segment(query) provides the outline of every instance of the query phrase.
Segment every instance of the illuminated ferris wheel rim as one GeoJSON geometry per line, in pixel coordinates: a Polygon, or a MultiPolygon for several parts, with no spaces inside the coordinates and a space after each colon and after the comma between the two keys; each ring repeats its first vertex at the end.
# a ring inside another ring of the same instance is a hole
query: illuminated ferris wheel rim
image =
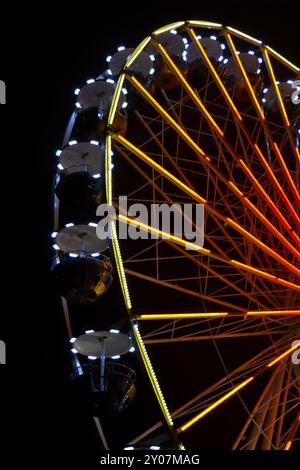
{"type": "MultiPolygon", "coordinates": [[[[167,179],[171,176],[162,166],[118,132],[118,126],[114,126],[116,117],[127,104],[125,100],[124,83],[127,79],[131,86],[157,110],[169,119],[169,124],[195,151],[206,159],[207,164],[211,165],[210,159],[192,140],[168,114],[143,85],[139,79],[138,74],[131,73],[142,54],[147,55],[147,67],[151,66],[149,59],[149,52],[144,52],[151,40],[187,92],[201,112],[205,113],[217,136],[222,139],[225,135],[217,123],[202,106],[199,98],[165,49],[159,42],[160,35],[172,32],[174,36],[182,30],[189,35],[193,45],[203,54],[204,47],[196,44],[198,38],[193,29],[199,28],[219,32],[226,37],[232,55],[238,55],[232,37],[238,38],[260,49],[271,72],[272,68],[269,62],[269,57],[273,57],[291,72],[298,74],[300,69],[262,42],[230,27],[224,27],[220,24],[202,21],[184,21],[171,24],[157,30],[147,37],[133,50],[120,47],[118,52],[124,60],[122,66],[114,59],[106,81],[104,74],[96,79],[89,79],[86,86],[74,92],[79,97],[75,107],[85,110],[99,104],[98,96],[103,96],[98,117],[102,120],[102,105],[108,113],[107,129],[95,139],[82,143],[72,140],[67,144],[72,131],[66,133],[62,151],[59,151],[61,170],[70,175],[79,171],[87,171],[90,178],[96,182],[100,180],[102,166],[100,162],[105,152],[105,162],[106,202],[113,206],[112,143],[120,144],[125,150],[141,159],[145,163],[149,163],[167,179]],[[116,85],[111,76],[118,77],[116,85]],[[99,145],[105,140],[105,146],[99,145]]],[[[300,309],[292,304],[278,305],[267,309],[258,298],[257,305],[247,308],[224,301],[219,302],[223,309],[188,311],[184,313],[146,313],[132,305],[126,276],[131,274],[129,269],[125,270],[122,257],[123,251],[119,245],[116,222],[111,222],[112,245],[120,282],[131,323],[133,334],[145,367],[167,424],[176,433],[182,433],[219,405],[251,383],[253,379],[269,369],[275,372],[280,363],[296,351],[298,345],[288,343],[290,336],[285,337],[284,341],[276,341],[254,358],[250,368],[236,376],[233,370],[220,381],[224,389],[213,386],[207,391],[213,390],[214,396],[207,398],[206,390],[190,400],[191,406],[185,404],[170,413],[146,349],[148,344],[161,342],[151,335],[144,338],[139,327],[140,322],[148,325],[152,320],[167,321],[188,320],[199,322],[231,319],[241,326],[244,320],[249,321],[249,332],[256,320],[263,322],[265,317],[278,319],[278,327],[269,327],[268,334],[286,334],[284,323],[288,317],[294,321],[300,314],[300,309]],[[197,402],[198,397],[205,398],[201,404],[197,402]],[[176,417],[176,429],[174,422],[176,417]]],[[[94,241],[96,224],[92,222],[85,226],[67,224],[65,229],[55,232],[56,244],[55,249],[69,251],[66,257],[76,258],[83,262],[89,262],[91,257],[103,261],[101,253],[104,248],[94,241]],[[80,259],[83,233],[86,247],[91,240],[91,253],[80,259]]],[[[293,279],[287,279],[249,266],[234,259],[230,259],[230,265],[238,270],[245,269],[248,274],[262,276],[262,280],[272,281],[286,289],[300,289],[293,279]]],[[[212,66],[209,70],[218,83],[235,118],[239,122],[243,119],[219,76],[212,66]]],[[[296,264],[290,262],[274,250],[261,243],[260,245],[276,262],[280,263],[295,276],[299,271],[296,264]]],[[[211,213],[215,216],[221,216],[223,222],[238,230],[242,237],[245,235],[259,245],[260,240],[231,219],[223,217],[213,209],[211,213]]],[[[232,192],[252,210],[256,209],[251,202],[234,183],[234,181],[225,180],[232,192]]],[[[208,202],[190,187],[177,178],[176,185],[191,198],[196,196],[197,202],[208,202]]],[[[284,238],[273,225],[269,224],[271,230],[294,256],[300,256],[295,246],[284,238]]],[[[213,328],[205,335],[201,329],[202,339],[247,336],[247,332],[237,332],[229,337],[224,327],[224,334],[212,336],[213,328]]],[[[274,92],[279,102],[285,125],[288,123],[276,81],[274,76],[274,92]]],[[[200,336],[186,336],[182,333],[180,338],[163,338],[162,342],[199,340],[200,336]]],[[[294,242],[299,244],[300,240],[283,216],[283,222],[294,242]]],[[[207,255],[218,261],[224,262],[221,256],[215,256],[206,248],[199,247],[199,254],[207,255]]],[[[99,291],[104,292],[111,282],[110,265],[107,269],[107,278],[99,291]]],[[[120,214],[118,220],[141,227],[140,221],[126,218],[120,214]]],[[[177,237],[170,236],[170,241],[178,245],[182,253],[185,242],[177,237]]],[[[252,96],[259,119],[264,119],[259,103],[254,94],[252,96]]],[[[296,432],[294,426],[290,434],[284,436],[287,450],[296,432]]],[[[275,146],[276,157],[285,165],[279,148],[275,146]]],[[[240,75],[248,85],[247,76],[240,67],[240,75]]],[[[144,71],[140,60],[138,72],[145,78],[144,71]]],[[[258,184],[249,168],[245,165],[244,169],[258,184]]],[[[289,181],[292,193],[298,196],[293,183],[289,181]]],[[[147,274],[139,277],[145,281],[153,280],[147,274]]],[[[72,331],[68,313],[66,315],[68,330],[72,331]]],[[[256,214],[264,221],[264,214],[256,210],[256,214]]],[[[295,156],[299,159],[298,147],[294,146],[295,156]]],[[[55,231],[58,228],[58,218],[56,213],[55,231]]],[[[285,200],[289,209],[293,210],[291,203],[285,200]]],[[[256,148],[259,157],[263,159],[260,149],[256,148]]],[[[164,282],[165,287],[173,287],[170,283],[164,282]]],[[[251,301],[251,293],[245,291],[251,301]]],[[[149,70],[152,77],[154,68],[149,70]]],[[[260,330],[257,335],[266,333],[260,330]]],[[[209,59],[205,64],[208,69],[209,59]]],[[[68,309],[65,302],[64,308],[68,309]]],[[[159,235],[165,235],[162,231],[159,235]]]]}
{"type": "MultiPolygon", "coordinates": [[[[131,150],[130,145],[125,139],[114,136],[110,131],[110,127],[113,123],[123,85],[126,78],[138,88],[143,89],[136,79],[127,72],[130,67],[153,38],[154,40],[162,34],[172,30],[176,33],[177,28],[185,27],[192,37],[196,38],[193,27],[214,29],[224,33],[234,49],[231,35],[244,40],[260,48],[272,72],[269,56],[275,58],[294,73],[299,73],[300,69],[270,47],[258,40],[233,28],[216,23],[201,21],[182,21],[167,25],[153,32],[151,36],[147,36],[136,48],[128,58],[119,76],[113,97],[108,118],[108,132],[106,136],[106,153],[105,157],[106,179],[106,195],[108,204],[112,204],[112,174],[111,169],[112,139],[116,138],[118,143],[124,143],[128,150],[131,150]]],[[[173,421],[165,402],[138,328],[137,320],[163,319],[167,320],[179,318],[180,319],[197,318],[213,316],[217,317],[229,315],[228,311],[218,313],[180,314],[169,314],[137,315],[130,317],[134,323],[135,335],[154,388],[167,422],[173,428],[173,421]]],[[[132,315],[132,305],[118,240],[116,236],[116,226],[112,222],[113,247],[121,285],[128,312],[132,315]]],[[[252,381],[255,376],[251,376],[235,387],[209,407],[180,427],[177,431],[182,432],[200,419],[207,413],[252,381]]],[[[281,359],[292,353],[298,347],[294,345],[280,354],[279,358],[274,358],[266,367],[271,367],[281,359]]],[[[284,114],[284,108],[274,76],[274,88],[284,114]]],[[[270,314],[277,315],[288,314],[288,310],[273,310],[270,314]]],[[[289,310],[291,315],[299,315],[300,309],[289,310]]],[[[161,46],[160,51],[168,61],[168,55],[161,46]]],[[[285,447],[288,451],[291,445],[291,440],[288,440],[285,447]]],[[[250,315],[262,315],[259,310],[250,313],[250,315]]],[[[294,284],[290,287],[300,289],[298,285],[294,284]]],[[[296,147],[296,156],[299,160],[299,153],[296,147]]],[[[131,219],[127,221],[123,218],[123,222],[132,223],[131,219]]],[[[143,90],[144,98],[148,91],[143,90]]],[[[238,111],[236,109],[236,116],[240,118],[238,111]]],[[[247,316],[247,311],[242,314],[247,316]]],[[[263,117],[261,110],[260,116],[263,117]]],[[[288,121],[286,114],[285,120],[288,121]]]]}

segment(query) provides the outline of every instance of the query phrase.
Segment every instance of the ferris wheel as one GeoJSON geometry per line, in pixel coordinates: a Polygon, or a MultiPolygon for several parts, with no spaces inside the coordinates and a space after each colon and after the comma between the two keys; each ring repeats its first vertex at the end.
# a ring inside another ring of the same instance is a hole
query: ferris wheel
{"type": "Polygon", "coordinates": [[[299,68],[261,41],[230,27],[206,21],[181,21],[156,30],[133,49],[122,46],[107,59],[107,70],[75,91],[76,103],[58,157],[58,171],[55,181],[54,222],[54,274],[62,300],[71,347],[74,381],[87,379],[98,394],[98,412],[93,412],[104,447],[108,448],[101,422],[101,392],[106,392],[105,405],[123,412],[134,401],[136,372],[122,361],[129,353],[138,355],[155,395],[161,418],[124,442],[124,448],[135,449],[147,442],[157,443],[159,430],[166,427],[178,448],[200,447],[215,449],[225,446],[231,449],[297,449],[300,445],[299,373],[300,313],[300,254],[299,137],[300,131],[299,68]],[[114,284],[113,277],[120,284],[127,313],[123,332],[95,317],[86,328],[86,320],[78,320],[78,306],[101,304],[102,295],[114,284]],[[196,243],[186,234],[141,216],[141,206],[151,215],[152,207],[171,207],[174,220],[178,211],[183,224],[190,222],[196,243]],[[117,216],[99,238],[97,211],[104,204],[116,208],[117,216]],[[201,218],[194,220],[192,212],[182,212],[181,207],[202,206],[201,218]],[[126,199],[129,210],[121,210],[120,196],[126,199]],[[225,427],[228,437],[219,444],[225,427]],[[73,320],[78,334],[74,337],[73,320]]]}

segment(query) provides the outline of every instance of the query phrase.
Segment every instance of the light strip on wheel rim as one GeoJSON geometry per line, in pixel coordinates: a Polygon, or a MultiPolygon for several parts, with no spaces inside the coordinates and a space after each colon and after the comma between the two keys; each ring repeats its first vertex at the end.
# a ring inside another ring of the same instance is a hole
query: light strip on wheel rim
{"type": "Polygon", "coordinates": [[[108,125],[111,126],[114,120],[117,107],[121,92],[122,92],[123,82],[124,84],[125,75],[123,72],[120,76],[116,86],[115,92],[114,92],[110,109],[108,119],[108,125]]]}
{"type": "Polygon", "coordinates": [[[183,21],[179,21],[181,22],[176,22],[168,25],[164,27],[158,29],[153,32],[153,35],[156,36],[165,32],[167,32],[171,30],[171,29],[175,29],[184,25],[186,23],[183,21]]]}
{"type": "Polygon", "coordinates": [[[252,36],[246,34],[229,26],[228,26],[225,28],[234,34],[238,37],[245,39],[252,43],[257,45],[261,45],[262,43],[262,41],[252,37],[252,36]]]}
{"type": "Polygon", "coordinates": [[[219,29],[223,27],[223,25],[218,23],[203,21],[192,20],[188,20],[187,24],[198,27],[206,27],[211,28],[211,27],[219,29]]]}
{"type": "Polygon", "coordinates": [[[129,68],[139,55],[149,42],[151,39],[151,37],[149,36],[143,40],[132,53],[128,59],[125,65],[125,70],[129,68]]]}
{"type": "Polygon", "coordinates": [[[105,166],[106,186],[106,194],[107,204],[112,205],[112,182],[111,161],[111,154],[112,150],[111,143],[111,137],[108,133],[106,137],[105,154],[105,166]]]}
{"type": "MultiPolygon", "coordinates": [[[[142,339],[136,325],[133,329],[133,332],[144,364],[149,378],[163,414],[169,427],[173,429],[173,423],[164,398],[148,355],[142,339]]],[[[110,227],[113,249],[118,272],[121,286],[125,302],[130,317],[132,320],[131,313],[132,306],[128,287],[118,240],[115,223],[114,221],[110,221],[110,227]]],[[[106,173],[109,183],[106,187],[106,193],[107,201],[112,201],[112,190],[111,157],[111,136],[107,134],[106,139],[105,159],[106,157],[106,173]]]]}
{"type": "Polygon", "coordinates": [[[283,63],[295,72],[300,72],[300,68],[296,66],[281,55],[269,46],[266,46],[266,48],[270,53],[272,55],[277,59],[283,63]]]}
{"type": "Polygon", "coordinates": [[[153,368],[151,363],[146,349],[139,331],[137,324],[133,325],[133,330],[135,337],[137,343],[142,357],[152,384],[154,390],[160,405],[163,413],[168,424],[172,429],[173,423],[172,419],[161,390],[153,368]]]}

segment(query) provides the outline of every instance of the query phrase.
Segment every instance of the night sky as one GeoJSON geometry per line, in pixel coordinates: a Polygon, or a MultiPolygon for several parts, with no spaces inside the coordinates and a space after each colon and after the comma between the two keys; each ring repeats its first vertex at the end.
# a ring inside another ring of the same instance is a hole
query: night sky
{"type": "Polygon", "coordinates": [[[0,322],[0,338],[7,342],[7,366],[1,366],[0,377],[2,390],[0,408],[3,417],[2,433],[13,445],[8,457],[12,460],[20,458],[29,463],[40,461],[36,454],[38,448],[44,451],[44,460],[60,461],[55,455],[60,450],[62,459],[67,461],[74,452],[84,455],[97,447],[92,433],[81,427],[80,418],[73,415],[74,404],[67,390],[68,370],[64,341],[65,332],[62,314],[50,276],[51,256],[49,235],[52,231],[51,194],[55,165],[54,152],[60,145],[67,120],[73,109],[73,90],[91,76],[98,76],[105,68],[105,57],[121,44],[134,48],[151,31],[171,22],[186,19],[209,20],[229,25],[264,41],[296,64],[300,62],[299,47],[300,4],[262,1],[182,2],[182,6],[175,6],[173,1],[158,2],[150,1],[135,7],[128,3],[105,2],[81,2],[62,11],[62,3],[21,7],[17,4],[5,11],[1,5],[2,25],[6,23],[8,27],[0,31],[1,43],[1,79],[7,83],[7,106],[0,106],[2,155],[1,187],[2,193],[2,304],[0,322]]]}

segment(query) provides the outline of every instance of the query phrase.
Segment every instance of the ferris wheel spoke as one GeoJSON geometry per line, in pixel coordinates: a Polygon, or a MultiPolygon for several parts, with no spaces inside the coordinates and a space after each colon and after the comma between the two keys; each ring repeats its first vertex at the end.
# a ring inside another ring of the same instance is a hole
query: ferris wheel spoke
{"type": "MultiPolygon", "coordinates": [[[[208,121],[212,127],[216,134],[225,144],[225,145],[237,163],[238,160],[238,156],[233,149],[231,145],[224,136],[223,131],[219,127],[211,115],[201,101],[196,93],[188,83],[179,69],[166,51],[162,45],[156,42],[156,45],[161,53],[162,53],[167,62],[180,80],[185,88],[200,111],[208,121]]],[[[300,201],[299,194],[289,174],[281,156],[280,163],[286,175],[288,175],[288,180],[295,196],[298,201],[300,201]]],[[[257,215],[261,216],[259,212],[247,198],[244,198],[244,200],[251,209],[255,209],[257,215]]],[[[274,143],[277,154],[280,154],[278,147],[274,143]]],[[[237,190],[237,194],[243,197],[242,193],[237,190]]],[[[228,184],[232,184],[235,189],[236,187],[230,180],[228,184]]],[[[281,234],[275,228],[277,236],[281,234]]],[[[263,217],[263,221],[268,222],[264,216],[263,217]]],[[[284,236],[283,238],[282,236],[281,241],[285,242],[284,236]]]]}
{"type": "Polygon", "coordinates": [[[207,312],[201,313],[178,313],[156,314],[140,314],[136,316],[140,320],[163,320],[178,319],[201,318],[208,318],[218,316],[228,317],[233,316],[235,317],[240,316],[246,318],[250,316],[258,316],[265,315],[263,316],[282,315],[287,316],[291,315],[295,315],[300,316],[300,310],[299,309],[295,310],[279,310],[259,311],[233,312],[219,312],[211,313],[207,312]]]}
{"type": "MultiPolygon", "coordinates": [[[[233,42],[230,34],[228,32],[226,35],[233,56],[235,57],[237,65],[245,81],[248,90],[253,104],[261,120],[262,125],[264,129],[268,134],[269,140],[272,144],[273,140],[270,136],[269,132],[265,124],[265,117],[258,102],[256,97],[252,86],[249,80],[246,72],[238,55],[233,42]]],[[[282,198],[291,214],[293,215],[294,219],[298,226],[300,226],[300,219],[295,211],[293,206],[286,195],[266,160],[257,144],[254,144],[254,147],[263,165],[267,171],[271,179],[280,193],[282,198]]],[[[265,55],[266,61],[268,60],[268,54],[264,48],[263,50],[265,55]]],[[[295,153],[295,145],[293,142],[292,148],[295,153]]],[[[275,82],[275,90],[277,90],[277,85],[275,82]]],[[[283,106],[282,101],[280,96],[280,101],[283,106]]],[[[270,66],[270,62],[268,65],[270,66]]]]}
{"type": "Polygon", "coordinates": [[[279,356],[274,359],[266,365],[259,371],[254,375],[248,378],[239,384],[235,387],[229,392],[224,395],[194,417],[178,428],[178,432],[182,432],[184,431],[197,422],[209,413],[218,406],[235,394],[254,380],[258,375],[274,365],[281,360],[294,351],[298,346],[294,346],[284,351],[280,356],[279,356]]]}
{"type": "Polygon", "coordinates": [[[237,308],[235,305],[224,301],[220,299],[213,299],[212,297],[204,295],[199,292],[194,291],[172,283],[143,274],[126,268],[125,271],[126,273],[141,279],[143,279],[162,286],[170,288],[189,295],[208,300],[212,300],[216,303],[232,308],[237,308]]]}
{"type": "MultiPolygon", "coordinates": [[[[280,93],[279,90],[275,75],[269,55],[268,49],[265,47],[262,48],[262,53],[264,57],[268,73],[275,92],[276,100],[279,107],[282,118],[288,138],[290,145],[292,151],[299,164],[299,156],[297,152],[294,140],[292,136],[290,123],[285,106],[280,93]]],[[[299,198],[299,194],[293,184],[291,188],[298,203],[300,202],[299,198]]]]}
{"type": "Polygon", "coordinates": [[[281,285],[288,286],[296,290],[300,290],[300,285],[298,285],[280,278],[258,269],[240,262],[232,259],[228,260],[219,256],[219,255],[214,254],[209,250],[205,249],[200,246],[196,246],[193,244],[178,237],[174,236],[143,223],[137,219],[133,219],[123,215],[119,214],[117,217],[119,220],[128,224],[131,224],[149,232],[160,236],[176,243],[178,243],[186,247],[190,245],[193,250],[197,249],[200,253],[230,264],[234,266],[237,266],[251,273],[253,273],[263,277],[281,285]]]}
{"type": "MultiPolygon", "coordinates": [[[[120,147],[116,147],[120,153],[149,183],[151,183],[158,193],[159,192],[165,199],[165,200],[171,203],[173,202],[161,189],[154,181],[149,178],[145,172],[137,165],[134,162],[120,147]]],[[[224,253],[214,242],[211,237],[207,236],[207,240],[211,243],[220,254],[224,253]]],[[[227,233],[223,226],[216,220],[216,222],[221,230],[228,239],[232,240],[230,236],[227,233]]],[[[175,248],[188,257],[192,260],[192,256],[188,252],[181,250],[179,246],[175,246],[175,248]]],[[[253,297],[251,293],[247,293],[241,289],[235,287],[240,293],[249,297],[253,297]]],[[[241,257],[243,257],[242,253],[239,249],[234,242],[232,242],[241,257]]],[[[245,275],[244,271],[243,271],[238,268],[237,267],[237,271],[241,274],[240,275],[244,277],[245,275]]],[[[209,271],[209,265],[202,263],[202,267],[209,271]]],[[[220,279],[224,280],[224,276],[220,275],[220,273],[215,273],[220,279]]],[[[249,282],[254,286],[253,281],[249,278],[249,282]]],[[[226,281],[227,284],[231,284],[233,287],[233,284],[226,281]]],[[[267,288],[264,284],[264,289],[267,290],[267,288]]],[[[183,214],[185,218],[187,214],[183,214]]],[[[253,300],[257,303],[257,299],[253,300]]],[[[197,231],[197,226],[195,227],[197,231]]]]}
{"type": "Polygon", "coordinates": [[[192,190],[164,168],[135,146],[122,136],[115,136],[116,141],[124,145],[128,149],[135,153],[137,156],[157,170],[169,180],[185,192],[206,206],[207,210],[220,219],[245,236],[259,246],[264,251],[298,275],[300,275],[300,270],[279,255],[256,237],[251,234],[238,224],[228,217],[224,217],[221,213],[207,204],[207,201],[194,191],[192,190]]]}
{"type": "MultiPolygon", "coordinates": [[[[201,44],[196,38],[194,31],[188,28],[188,30],[194,42],[197,46],[201,55],[204,59],[217,84],[222,92],[230,108],[241,122],[244,131],[246,130],[242,122],[243,120],[224,86],[201,44]]],[[[253,89],[248,79],[242,64],[237,55],[231,36],[227,33],[227,37],[233,53],[237,61],[238,66],[245,79],[250,95],[257,111],[262,119],[263,124],[265,120],[260,107],[255,96],[253,89]]],[[[299,194],[285,164],[280,157],[277,146],[273,141],[273,139],[265,125],[264,127],[265,131],[267,131],[269,140],[274,149],[280,161],[281,166],[292,190],[293,194],[299,202],[299,194]]],[[[279,104],[284,108],[284,106],[273,74],[272,80],[273,79],[275,90],[277,90],[276,94],[279,99],[279,104]]],[[[289,126],[286,126],[289,133],[289,138],[291,142],[292,151],[298,155],[297,149],[293,140],[291,137],[289,126]]],[[[246,132],[247,137],[258,154],[261,157],[258,147],[255,146],[248,132],[246,132]]],[[[270,71],[271,65],[268,56],[267,50],[263,48],[263,52],[266,56],[267,65],[270,71]]],[[[264,158],[262,161],[264,166],[267,170],[274,181],[273,175],[264,158]]],[[[288,205],[289,209],[292,209],[292,213],[295,215],[293,209],[285,197],[283,196],[288,205]]],[[[280,184],[275,183],[278,189],[279,185],[280,184]]],[[[285,109],[283,114],[286,116],[285,109]]]]}

